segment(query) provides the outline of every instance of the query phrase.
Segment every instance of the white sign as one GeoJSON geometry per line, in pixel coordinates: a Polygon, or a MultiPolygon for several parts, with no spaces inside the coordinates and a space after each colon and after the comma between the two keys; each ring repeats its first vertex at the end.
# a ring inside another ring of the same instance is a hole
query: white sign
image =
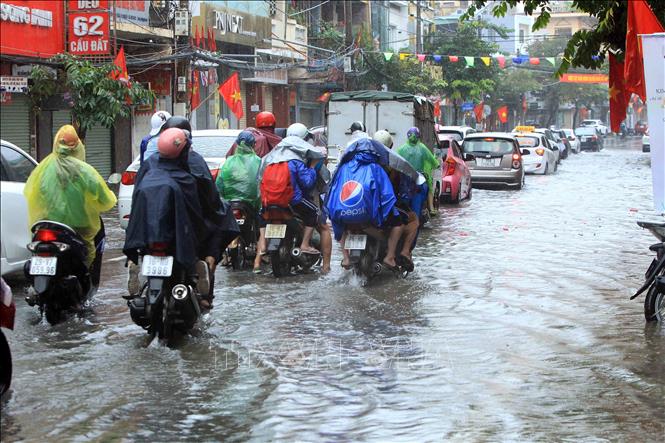
{"type": "Polygon", "coordinates": [[[182,9],[184,10],[177,10],[175,13],[175,36],[189,36],[189,11],[182,9]]]}
{"type": "Polygon", "coordinates": [[[116,14],[118,22],[125,22],[142,25],[149,25],[149,7],[150,3],[149,0],[119,0],[115,2],[116,14]]]}
{"type": "Polygon", "coordinates": [[[53,26],[52,12],[35,8],[31,8],[26,6],[18,6],[2,2],[0,5],[0,21],[7,21],[15,23],[21,23],[50,28],[53,26]]]}
{"type": "Polygon", "coordinates": [[[0,79],[0,92],[25,93],[27,93],[28,89],[28,77],[1,76],[0,79]]]}
{"type": "Polygon", "coordinates": [[[259,112],[260,108],[258,104],[252,104],[250,108],[251,111],[254,112],[259,112]]]}
{"type": "Polygon", "coordinates": [[[648,121],[649,127],[654,207],[659,214],[665,214],[665,33],[642,35],[642,44],[644,59],[644,66],[646,85],[646,103],[648,111],[648,121]]]}
{"type": "Polygon", "coordinates": [[[215,11],[215,28],[220,30],[221,34],[226,34],[227,32],[239,34],[243,34],[243,22],[244,18],[239,15],[235,15],[220,11],[215,11]]]}
{"type": "Polygon", "coordinates": [[[351,57],[347,57],[349,56],[345,57],[344,58],[344,72],[347,73],[351,72],[352,70],[351,61],[351,57]]]}

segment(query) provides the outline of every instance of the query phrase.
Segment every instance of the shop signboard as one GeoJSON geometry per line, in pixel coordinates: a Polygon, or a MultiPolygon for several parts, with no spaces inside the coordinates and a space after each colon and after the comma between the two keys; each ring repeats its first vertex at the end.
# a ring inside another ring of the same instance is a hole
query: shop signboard
{"type": "Polygon", "coordinates": [[[109,4],[108,0],[70,0],[68,3],[68,39],[67,48],[70,53],[76,55],[102,55],[110,53],[110,46],[109,4]]]}
{"type": "Polygon", "coordinates": [[[64,3],[60,1],[44,0],[1,0],[0,5],[0,52],[4,55],[15,55],[44,58],[49,58],[64,51],[65,47],[64,34],[64,3]]]}
{"type": "Polygon", "coordinates": [[[115,16],[118,22],[125,22],[145,26],[149,26],[149,0],[115,0],[114,4],[115,6],[115,16]]]}
{"type": "Polygon", "coordinates": [[[28,77],[12,76],[0,76],[0,92],[17,93],[28,93],[28,77]]]}
{"type": "Polygon", "coordinates": [[[221,1],[207,1],[198,3],[198,7],[192,9],[192,30],[193,34],[198,28],[202,31],[204,36],[207,35],[208,29],[212,28],[215,39],[222,42],[253,47],[260,49],[267,49],[271,48],[272,21],[268,14],[266,2],[244,2],[244,9],[240,10],[241,2],[221,1]]]}

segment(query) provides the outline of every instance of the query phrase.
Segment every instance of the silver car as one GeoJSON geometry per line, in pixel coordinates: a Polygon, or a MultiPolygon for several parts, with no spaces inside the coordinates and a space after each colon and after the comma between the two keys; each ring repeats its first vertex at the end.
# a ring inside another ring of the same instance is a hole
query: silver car
{"type": "Polygon", "coordinates": [[[465,162],[470,169],[473,187],[492,185],[506,186],[518,189],[523,189],[525,172],[522,161],[522,153],[514,135],[509,133],[489,132],[469,134],[462,143],[462,148],[465,162]]]}

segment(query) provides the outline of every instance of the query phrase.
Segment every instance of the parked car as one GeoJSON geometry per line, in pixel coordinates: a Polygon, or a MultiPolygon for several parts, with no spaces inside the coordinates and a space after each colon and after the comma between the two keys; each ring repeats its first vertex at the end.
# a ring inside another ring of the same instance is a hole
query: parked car
{"type": "Polygon", "coordinates": [[[559,137],[564,144],[566,148],[565,158],[572,152],[572,146],[565,131],[564,131],[560,129],[554,131],[559,137]]]}
{"type": "Polygon", "coordinates": [[[596,127],[592,126],[586,126],[575,129],[575,135],[579,138],[580,142],[581,150],[600,151],[603,147],[603,138],[599,133],[596,127]]]}
{"type": "MultiPolygon", "coordinates": [[[[241,130],[225,129],[215,129],[211,130],[196,130],[192,132],[192,136],[193,140],[192,144],[194,151],[203,156],[214,178],[216,178],[219,171],[225,160],[225,156],[235,141],[241,130]]],[[[128,222],[130,217],[132,197],[135,177],[140,165],[140,160],[138,156],[122,175],[121,182],[118,193],[118,210],[120,225],[123,229],[127,228],[128,222]]]]}
{"type": "Polygon", "coordinates": [[[573,130],[569,128],[565,128],[561,130],[566,134],[566,137],[571,147],[571,152],[575,153],[576,154],[580,152],[581,150],[580,143],[579,139],[575,136],[575,134],[573,130]]]}
{"type": "Polygon", "coordinates": [[[520,133],[514,134],[517,141],[521,149],[523,165],[526,174],[541,174],[545,175],[556,172],[558,167],[557,162],[558,150],[554,151],[551,148],[544,134],[533,132],[529,133],[520,133]]]}
{"type": "Polygon", "coordinates": [[[648,131],[642,136],[642,152],[650,152],[650,137],[648,131]]]}
{"type": "Polygon", "coordinates": [[[564,156],[567,156],[566,152],[566,146],[559,136],[553,131],[549,129],[545,128],[537,128],[533,131],[535,132],[544,134],[548,140],[551,147],[552,148],[556,146],[559,152],[557,163],[560,163],[564,156]]]}
{"type": "Polygon", "coordinates": [[[646,135],[648,131],[648,124],[644,121],[638,121],[635,126],[635,134],[638,135],[646,135]]]}
{"type": "Polygon", "coordinates": [[[24,185],[37,163],[30,155],[12,143],[0,139],[0,182],[1,218],[0,241],[1,246],[0,274],[4,275],[22,270],[25,262],[31,255],[26,246],[31,240],[30,230],[28,224],[27,204],[23,194],[24,185]]]}
{"type": "Polygon", "coordinates": [[[435,125],[435,129],[438,135],[453,135],[456,141],[461,142],[466,136],[468,134],[476,133],[477,131],[471,127],[465,126],[441,126],[443,125],[435,125]]]}
{"type": "Polygon", "coordinates": [[[605,136],[609,133],[609,129],[601,120],[597,119],[586,119],[586,120],[581,121],[579,126],[582,127],[586,127],[590,126],[594,127],[598,129],[601,135],[605,136]]]}
{"type": "Polygon", "coordinates": [[[486,185],[499,185],[521,189],[524,184],[524,172],[521,151],[514,135],[509,133],[495,132],[468,134],[462,143],[464,159],[471,172],[472,183],[474,187],[486,185]]]}
{"type": "Polygon", "coordinates": [[[440,134],[439,150],[443,153],[441,160],[442,186],[440,196],[440,201],[448,203],[458,203],[465,199],[471,199],[472,196],[471,173],[464,160],[462,151],[460,145],[456,140],[454,134],[440,134]]]}

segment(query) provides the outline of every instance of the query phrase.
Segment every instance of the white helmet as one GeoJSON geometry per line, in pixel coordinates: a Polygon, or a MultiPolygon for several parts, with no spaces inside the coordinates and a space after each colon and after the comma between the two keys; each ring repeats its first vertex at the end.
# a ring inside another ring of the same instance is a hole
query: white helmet
{"type": "Polygon", "coordinates": [[[386,130],[379,130],[374,134],[373,139],[381,143],[385,146],[389,148],[392,148],[393,144],[393,139],[390,133],[386,130]]]}
{"type": "Polygon", "coordinates": [[[294,123],[289,126],[286,133],[286,136],[295,136],[305,140],[309,134],[309,130],[304,124],[300,123],[294,123]]]}
{"type": "Polygon", "coordinates": [[[171,116],[169,112],[163,111],[157,111],[152,115],[151,120],[151,130],[149,134],[153,136],[158,134],[162,127],[171,116]]]}

